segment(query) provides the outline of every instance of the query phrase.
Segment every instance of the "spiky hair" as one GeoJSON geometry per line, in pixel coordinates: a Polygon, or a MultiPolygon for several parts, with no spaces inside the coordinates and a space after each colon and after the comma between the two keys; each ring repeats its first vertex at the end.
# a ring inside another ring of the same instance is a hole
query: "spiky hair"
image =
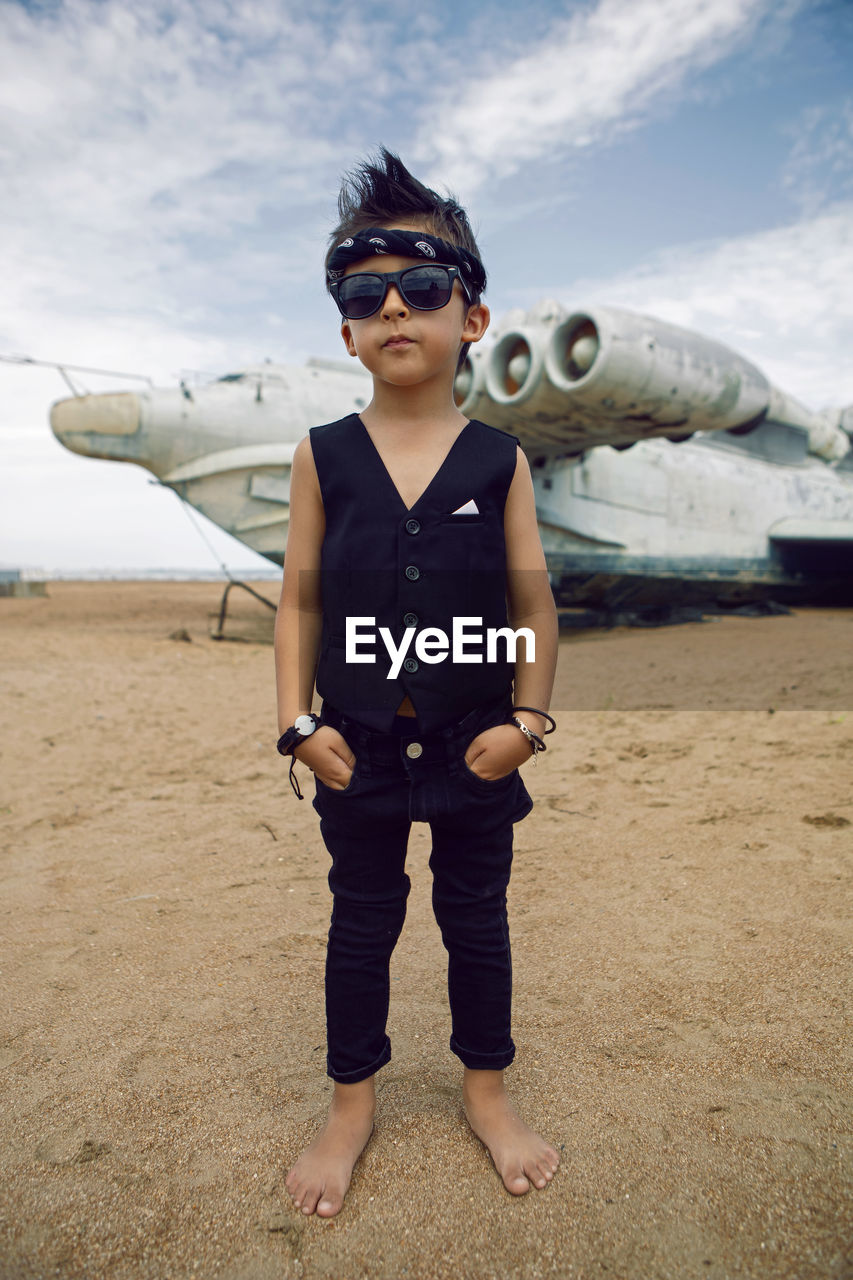
{"type": "Polygon", "coordinates": [[[367,159],[344,175],[338,199],[339,222],[332,232],[325,263],[326,269],[332,251],[341,240],[373,226],[380,226],[396,221],[410,221],[425,231],[464,248],[482,260],[467,214],[452,193],[443,197],[416,179],[406,168],[398,157],[382,146],[376,160],[367,159]]]}

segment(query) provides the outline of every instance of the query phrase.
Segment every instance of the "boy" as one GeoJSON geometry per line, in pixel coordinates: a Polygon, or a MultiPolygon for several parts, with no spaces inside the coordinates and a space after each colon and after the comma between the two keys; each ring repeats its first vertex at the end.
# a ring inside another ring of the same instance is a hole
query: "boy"
{"type": "Polygon", "coordinates": [[[462,416],[453,399],[454,377],[468,343],[480,341],[488,325],[484,270],[464,210],[419,183],[385,148],[379,164],[364,164],[344,182],[339,200],[340,220],[327,255],[327,284],[341,312],[344,345],[373,375],[373,399],[363,412],[312,430],[294,451],[289,533],[276,639],[280,751],[306,764],[316,774],[315,806],[332,863],[329,879],[334,901],[326,963],[327,1070],[336,1084],[326,1126],[293,1167],[285,1183],[297,1209],[330,1218],[340,1210],[355,1164],[372,1133],[375,1102],[374,1075],[391,1057],[386,1033],[390,957],[402,927],[409,882],[403,867],[411,820],[429,821],[432,837],[433,906],[449,956],[448,983],[452,1020],[451,1050],[462,1060],[465,1114],[512,1195],[547,1186],[558,1166],[558,1152],[518,1118],[504,1090],[503,1072],[515,1054],[510,1032],[511,968],[505,901],[512,854],[512,825],[532,808],[517,768],[542,749],[556,658],[557,623],[537,526],[529,468],[515,438],[462,416]],[[320,719],[310,715],[315,678],[323,703],[320,719]],[[508,608],[510,626],[520,632],[513,657],[505,635],[508,608]],[[486,629],[478,652],[472,624],[486,629]]]}

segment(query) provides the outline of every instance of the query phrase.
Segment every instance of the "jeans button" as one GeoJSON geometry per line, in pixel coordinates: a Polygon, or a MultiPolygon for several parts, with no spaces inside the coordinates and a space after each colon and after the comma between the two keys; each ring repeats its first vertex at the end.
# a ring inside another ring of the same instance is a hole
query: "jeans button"
{"type": "Polygon", "coordinates": [[[411,759],[417,759],[423,754],[423,745],[417,742],[407,744],[406,751],[407,756],[411,759]]]}

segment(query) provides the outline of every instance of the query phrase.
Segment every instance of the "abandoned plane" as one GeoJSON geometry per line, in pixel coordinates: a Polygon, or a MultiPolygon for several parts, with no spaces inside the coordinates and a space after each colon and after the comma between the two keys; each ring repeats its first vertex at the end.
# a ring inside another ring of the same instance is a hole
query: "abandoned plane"
{"type": "MultiPolygon", "coordinates": [[[[471,349],[455,385],[460,411],[518,436],[532,467],[541,536],[558,605],[612,608],[710,600],[734,602],[769,595],[783,601],[853,601],[853,407],[814,412],[773,386],[755,365],[722,343],[651,317],[604,306],[568,313],[559,303],[547,301],[505,317],[489,350],[471,349]]],[[[287,539],[290,466],[295,445],[311,426],[358,412],[370,401],[370,380],[359,364],[314,358],[301,367],[264,363],[202,385],[71,396],[52,405],[51,429],[64,446],[83,455],[140,464],[200,512],[272,562],[282,565],[287,539]]]]}

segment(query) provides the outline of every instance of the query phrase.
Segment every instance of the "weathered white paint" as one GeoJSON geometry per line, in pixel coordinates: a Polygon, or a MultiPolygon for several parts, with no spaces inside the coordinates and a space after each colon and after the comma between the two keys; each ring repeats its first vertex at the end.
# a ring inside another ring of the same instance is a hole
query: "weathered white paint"
{"type": "MultiPolygon", "coordinates": [[[[464,411],[518,435],[532,461],[538,513],[545,551],[656,559],[761,560],[770,555],[772,531],[793,520],[841,530],[853,519],[853,471],[827,464],[849,448],[850,410],[816,414],[768,384],[761,372],[723,345],[653,319],[605,308],[569,314],[549,299],[527,312],[508,317],[489,356],[474,349],[456,388],[464,411]],[[763,414],[806,431],[814,456],[789,462],[768,461],[738,447],[726,430],[763,414]],[[675,445],[663,436],[693,433],[693,438],[675,445]],[[609,446],[635,442],[627,451],[609,446]]],[[[290,466],[295,445],[311,426],[363,408],[370,397],[370,380],[357,364],[313,359],[304,368],[264,365],[204,386],[72,398],[53,405],[50,422],[57,437],[75,452],[142,464],[208,517],[261,553],[280,561],[288,533],[290,466]]]]}

